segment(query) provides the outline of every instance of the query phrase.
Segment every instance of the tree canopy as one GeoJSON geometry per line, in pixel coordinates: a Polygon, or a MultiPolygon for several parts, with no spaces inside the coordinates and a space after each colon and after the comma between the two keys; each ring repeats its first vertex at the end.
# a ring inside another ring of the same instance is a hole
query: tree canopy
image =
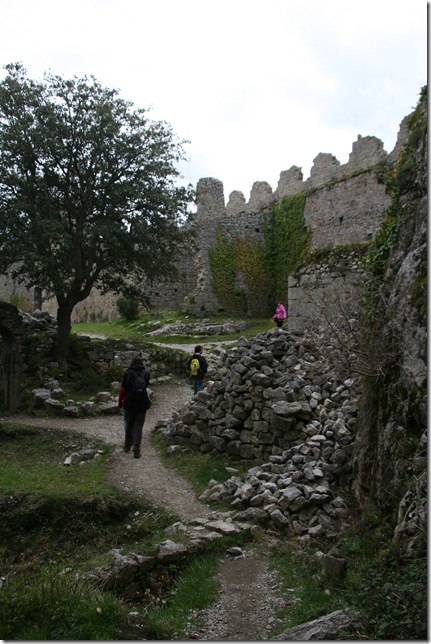
{"type": "Polygon", "coordinates": [[[149,120],[147,109],[139,108],[119,97],[117,90],[105,88],[93,77],[67,79],[48,73],[42,81],[30,80],[21,63],[6,65],[7,75],[0,84],[0,272],[9,273],[29,288],[36,287],[57,300],[59,331],[58,356],[65,358],[69,340],[71,314],[75,305],[86,298],[95,286],[103,292],[137,293],[141,284],[175,273],[175,260],[182,242],[181,222],[187,215],[188,205],[194,196],[192,186],[179,186],[177,163],[185,158],[183,147],[186,141],[178,139],[167,122],[149,120]]]}

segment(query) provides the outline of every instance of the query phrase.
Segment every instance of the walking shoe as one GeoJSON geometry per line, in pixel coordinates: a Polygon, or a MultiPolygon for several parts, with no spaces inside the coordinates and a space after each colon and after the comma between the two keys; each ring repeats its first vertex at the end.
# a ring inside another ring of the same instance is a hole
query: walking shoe
{"type": "Polygon", "coordinates": [[[127,447],[125,444],[123,447],[123,451],[126,452],[130,452],[131,448],[132,447],[127,447]]]}
{"type": "Polygon", "coordinates": [[[141,457],[141,453],[139,452],[134,452],[134,458],[139,458],[141,457]]]}

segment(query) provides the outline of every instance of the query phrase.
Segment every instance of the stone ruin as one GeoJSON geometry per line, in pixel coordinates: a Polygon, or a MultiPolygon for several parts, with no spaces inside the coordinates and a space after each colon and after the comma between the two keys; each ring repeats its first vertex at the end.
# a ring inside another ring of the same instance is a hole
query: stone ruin
{"type": "MultiPolygon", "coordinates": [[[[196,210],[185,225],[195,231],[193,262],[187,255],[179,267],[181,276],[177,281],[165,281],[144,287],[153,307],[184,309],[197,315],[219,313],[220,306],[212,288],[208,252],[216,243],[216,232],[219,227],[225,236],[245,238],[264,244],[263,229],[265,218],[274,204],[286,196],[304,192],[306,196],[304,215],[306,227],[312,231],[312,249],[333,248],[372,240],[390,203],[382,177],[384,172],[392,166],[398,157],[407,133],[406,118],[400,127],[397,143],[391,153],[386,152],[381,141],[374,136],[359,136],[353,144],[348,163],[342,164],[330,153],[321,153],[316,156],[308,179],[304,180],[301,168],[293,166],[288,170],[282,171],[275,192],[266,181],[258,181],[253,184],[248,202],[241,191],[232,191],[226,205],[222,182],[215,178],[201,178],[196,185],[196,210]]],[[[299,275],[287,285],[290,321],[295,329],[306,328],[310,321],[316,319],[316,307],[311,306],[311,299],[327,300],[320,295],[334,278],[334,270],[329,271],[329,278],[314,291],[314,282],[319,273],[312,270],[312,277],[299,275]]],[[[72,322],[112,321],[119,316],[116,307],[117,293],[102,294],[94,288],[89,297],[74,308],[72,322]]],[[[352,272],[352,279],[348,278],[343,290],[358,294],[357,285],[363,278],[355,266],[352,272]]],[[[4,280],[0,285],[0,296],[6,299],[18,287],[4,280]]],[[[56,302],[52,300],[43,304],[43,309],[56,316],[56,302]]]]}
{"type": "MultiPolygon", "coordinates": [[[[342,165],[332,154],[320,153],[316,157],[308,179],[304,180],[301,168],[293,166],[288,170],[282,171],[275,192],[266,181],[258,181],[253,184],[248,202],[241,191],[231,191],[226,205],[222,181],[215,178],[201,178],[196,185],[196,210],[186,225],[195,231],[194,262],[187,256],[180,267],[181,278],[175,282],[164,282],[145,288],[154,307],[183,308],[195,314],[211,314],[219,311],[220,307],[212,288],[208,252],[216,243],[216,231],[220,227],[224,235],[233,238],[239,237],[264,243],[263,225],[271,207],[285,196],[305,192],[306,198],[304,214],[306,227],[312,231],[312,247],[318,249],[343,246],[372,240],[390,203],[382,175],[397,159],[406,135],[405,119],[401,125],[396,146],[390,154],[386,152],[381,141],[374,136],[358,136],[347,163],[342,165]]],[[[75,307],[74,322],[116,319],[115,295],[102,295],[94,290],[89,298],[75,307]]],[[[316,313],[311,313],[310,302],[302,299],[302,293],[310,288],[310,280],[305,277],[303,281],[289,284],[289,301],[292,305],[289,315],[295,329],[303,328],[316,313]],[[300,308],[303,300],[307,303],[305,309],[300,308]]],[[[363,277],[353,268],[353,277],[347,281],[346,290],[357,293],[356,284],[363,277]]]]}

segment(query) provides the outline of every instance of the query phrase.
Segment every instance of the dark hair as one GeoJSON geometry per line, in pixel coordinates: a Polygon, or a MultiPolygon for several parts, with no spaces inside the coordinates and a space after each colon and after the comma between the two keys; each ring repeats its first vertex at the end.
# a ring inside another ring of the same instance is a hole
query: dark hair
{"type": "Polygon", "coordinates": [[[194,351],[194,353],[201,353],[203,350],[203,346],[201,345],[196,345],[194,351]]]}
{"type": "Polygon", "coordinates": [[[138,356],[134,358],[133,359],[130,366],[138,365],[142,365],[143,367],[143,361],[142,357],[138,356]]]}

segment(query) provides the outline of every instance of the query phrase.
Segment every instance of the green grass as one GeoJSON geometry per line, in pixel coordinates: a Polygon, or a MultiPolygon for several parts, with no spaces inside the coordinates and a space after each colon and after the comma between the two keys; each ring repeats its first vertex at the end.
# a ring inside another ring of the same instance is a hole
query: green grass
{"type": "Polygon", "coordinates": [[[48,555],[54,559],[76,558],[91,568],[93,558],[100,559],[100,552],[106,553],[114,546],[125,545],[129,542],[151,552],[156,542],[165,539],[164,529],[178,518],[162,509],[152,507],[143,499],[135,499],[132,494],[125,495],[109,482],[107,476],[107,460],[113,450],[112,446],[96,441],[91,445],[104,452],[97,458],[86,462],[82,465],[64,466],[65,457],[88,447],[90,438],[83,435],[30,427],[16,423],[2,422],[0,426],[0,508],[4,521],[0,529],[0,542],[7,543],[4,565],[16,551],[25,551],[30,558],[43,559],[48,555]]]}
{"type": "MultiPolygon", "coordinates": [[[[91,571],[112,561],[110,550],[115,547],[127,552],[133,551],[154,554],[155,544],[167,538],[165,529],[179,518],[152,506],[143,499],[121,493],[108,482],[106,460],[113,448],[95,441],[94,446],[103,450],[103,455],[97,459],[68,467],[63,464],[65,456],[87,447],[90,439],[82,435],[31,427],[17,423],[0,421],[0,568],[5,581],[0,591],[0,634],[8,639],[25,640],[113,640],[134,639],[135,627],[130,626],[125,606],[119,598],[97,589],[78,576],[78,572],[91,571]],[[64,569],[71,569],[70,575],[58,575],[64,569]]],[[[142,632],[137,639],[145,639],[142,632]]]]}
{"type": "Polygon", "coordinates": [[[3,638],[14,640],[108,640],[117,639],[119,632],[126,630],[128,619],[126,606],[111,594],[97,589],[89,581],[77,578],[72,574],[62,575],[60,569],[49,566],[42,566],[37,571],[22,568],[19,574],[12,575],[1,589],[0,616],[0,632],[3,638]]]}
{"type": "MultiPolygon", "coordinates": [[[[192,344],[198,342],[202,343],[231,341],[243,336],[249,339],[259,333],[275,327],[271,318],[246,318],[247,329],[238,333],[212,336],[194,336],[186,335],[145,337],[146,333],[156,328],[154,322],[159,321],[163,324],[179,322],[184,323],[202,323],[202,318],[194,316],[188,316],[174,311],[157,311],[158,315],[143,314],[136,320],[131,322],[124,319],[103,323],[78,323],[72,325],[72,332],[76,334],[84,334],[95,335],[122,340],[132,340],[151,343],[158,342],[176,344],[192,344]]],[[[229,320],[244,320],[244,318],[238,318],[222,316],[211,316],[211,323],[219,323],[229,320]]]]}
{"type": "MultiPolygon", "coordinates": [[[[179,519],[163,509],[152,506],[142,498],[120,493],[107,482],[106,459],[112,450],[110,446],[97,442],[93,445],[103,450],[103,456],[84,465],[63,466],[65,456],[87,447],[89,438],[79,434],[30,427],[20,423],[2,421],[0,425],[0,511],[2,518],[0,525],[0,565],[5,581],[1,590],[0,615],[0,634],[10,640],[110,640],[147,639],[149,631],[162,639],[183,633],[190,619],[190,612],[211,604],[217,596],[217,587],[214,578],[218,563],[218,552],[246,537],[242,535],[223,538],[208,546],[208,553],[190,558],[185,566],[171,564],[156,581],[156,590],[126,605],[117,597],[94,587],[77,574],[110,564],[112,547],[154,556],[157,544],[166,539],[166,528],[179,519]],[[134,609],[145,615],[140,624],[130,623],[128,612],[134,609]]],[[[194,464],[199,481],[223,471],[221,460],[209,471],[207,457],[189,462],[189,476],[194,464]]]]}
{"type": "Polygon", "coordinates": [[[93,443],[94,448],[103,451],[100,457],[87,462],[82,466],[77,465],[70,467],[64,465],[65,458],[73,452],[77,452],[88,447],[88,437],[44,429],[33,428],[17,423],[0,423],[0,489],[5,495],[22,492],[39,494],[43,497],[110,494],[115,489],[106,482],[106,460],[113,450],[112,446],[97,441],[93,443]]]}
{"type": "Polygon", "coordinates": [[[271,551],[271,564],[277,572],[279,581],[286,599],[286,607],[278,614],[284,621],[284,628],[297,625],[317,618],[340,608],[344,608],[344,602],[331,583],[323,578],[320,564],[311,551],[300,550],[295,542],[284,542],[280,541],[278,546],[271,551]],[[292,603],[287,600],[292,599],[292,603]]]}
{"type": "Polygon", "coordinates": [[[217,553],[211,553],[193,558],[179,576],[178,581],[170,596],[161,603],[148,611],[146,617],[146,626],[150,638],[161,640],[183,639],[186,634],[186,629],[192,617],[193,611],[200,610],[208,606],[216,600],[218,595],[218,586],[215,577],[219,564],[219,559],[217,553]]]}
{"type": "Polygon", "coordinates": [[[247,472],[251,465],[215,454],[205,454],[188,447],[183,451],[179,451],[167,454],[167,445],[162,435],[155,430],[152,434],[152,441],[165,465],[177,471],[180,475],[191,483],[195,493],[199,496],[208,487],[208,483],[212,480],[219,482],[223,482],[233,476],[241,476],[247,472]],[[226,468],[233,468],[238,471],[234,473],[226,468]]]}

